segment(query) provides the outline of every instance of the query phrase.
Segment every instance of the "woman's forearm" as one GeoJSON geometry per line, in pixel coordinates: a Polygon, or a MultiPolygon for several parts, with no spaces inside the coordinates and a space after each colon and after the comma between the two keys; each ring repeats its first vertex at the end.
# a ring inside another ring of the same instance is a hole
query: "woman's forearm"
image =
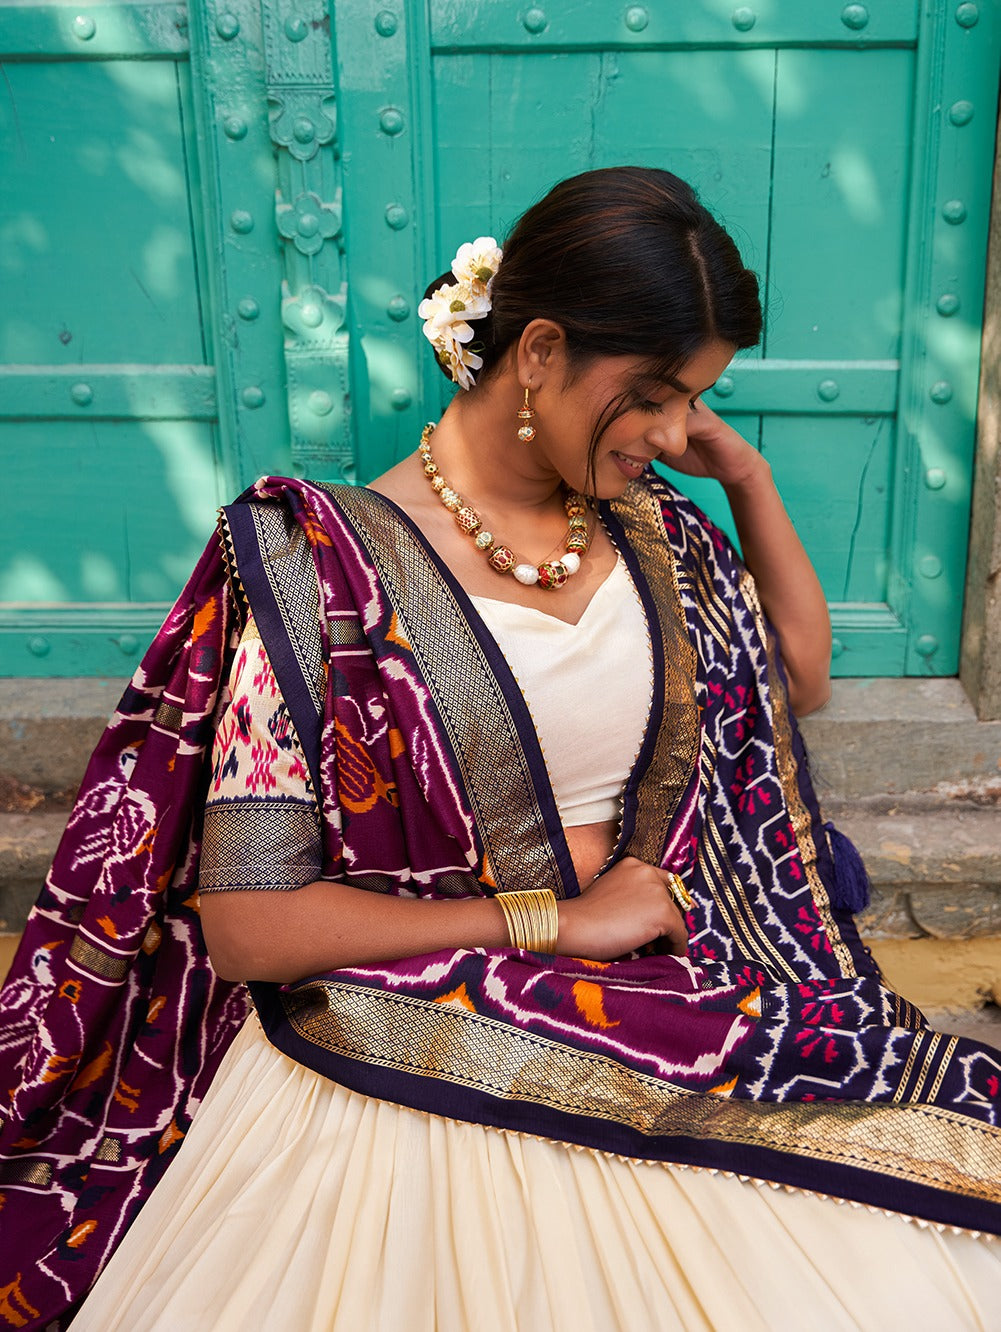
{"type": "MultiPolygon", "coordinates": [[[[202,927],[213,967],[222,979],[293,982],[313,974],[456,948],[502,948],[511,945],[506,918],[498,902],[490,898],[413,899],[375,893],[340,882],[320,880],[291,891],[241,890],[201,894],[202,927]]],[[[688,933],[670,887],[671,874],[625,855],[580,895],[558,900],[557,954],[609,961],[659,938],[666,939],[673,953],[685,953],[688,933]]]]}
{"type": "Polygon", "coordinates": [[[789,686],[790,706],[798,716],[822,706],[830,696],[831,627],[825,598],[818,578],[787,513],[773,481],[769,464],[758,455],[760,461],[738,485],[725,487],[746,564],[754,576],[762,606],[777,632],[789,686]]]}
{"type": "Polygon", "coordinates": [[[501,907],[488,898],[429,900],[375,893],[340,882],[321,880],[287,891],[237,890],[202,894],[200,900],[203,931],[214,970],[224,979],[288,982],[341,967],[387,961],[452,947],[503,947],[510,943],[501,907]]]}

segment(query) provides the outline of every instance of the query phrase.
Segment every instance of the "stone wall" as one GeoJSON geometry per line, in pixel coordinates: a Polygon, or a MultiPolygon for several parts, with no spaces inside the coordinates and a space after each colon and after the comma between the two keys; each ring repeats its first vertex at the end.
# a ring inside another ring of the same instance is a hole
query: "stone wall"
{"type": "Polygon", "coordinates": [[[999,125],[989,242],[978,416],[978,428],[971,525],[971,539],[965,604],[961,680],[982,719],[1001,719],[1001,123],[999,125]]]}

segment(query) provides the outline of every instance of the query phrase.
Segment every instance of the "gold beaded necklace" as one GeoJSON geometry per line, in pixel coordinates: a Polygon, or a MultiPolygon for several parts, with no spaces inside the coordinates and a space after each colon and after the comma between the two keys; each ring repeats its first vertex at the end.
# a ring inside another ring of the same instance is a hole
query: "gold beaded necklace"
{"type": "Polygon", "coordinates": [[[428,422],[422,433],[419,450],[424,472],[441,502],[452,514],[459,529],[472,539],[477,549],[484,553],[490,566],[498,573],[510,573],[525,586],[537,585],[546,589],[555,589],[563,586],[579,569],[590,544],[587,500],[577,492],[568,490],[563,504],[570,525],[562,543],[564,553],[556,560],[548,560],[539,565],[519,561],[511,549],[494,538],[493,534],[484,528],[481,517],[445,480],[433,458],[430,442],[436,424],[428,422]]]}

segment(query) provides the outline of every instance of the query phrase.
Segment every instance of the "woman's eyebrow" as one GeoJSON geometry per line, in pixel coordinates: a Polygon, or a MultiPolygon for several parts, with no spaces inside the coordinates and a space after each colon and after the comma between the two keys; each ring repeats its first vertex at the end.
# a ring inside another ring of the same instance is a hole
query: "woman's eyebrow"
{"type": "Polygon", "coordinates": [[[666,387],[688,396],[692,396],[692,391],[680,381],[670,376],[651,376],[637,382],[637,391],[645,393],[654,393],[658,390],[666,387]]]}
{"type": "Polygon", "coordinates": [[[668,375],[658,375],[639,378],[634,385],[634,391],[643,394],[654,394],[659,389],[667,387],[689,398],[699,397],[710,390],[716,381],[714,381],[701,390],[694,390],[676,377],[668,375]]]}
{"type": "Polygon", "coordinates": [[[699,397],[710,390],[717,381],[714,381],[701,390],[694,390],[687,386],[679,380],[673,377],[666,377],[663,382],[673,389],[690,397],[699,397]]]}

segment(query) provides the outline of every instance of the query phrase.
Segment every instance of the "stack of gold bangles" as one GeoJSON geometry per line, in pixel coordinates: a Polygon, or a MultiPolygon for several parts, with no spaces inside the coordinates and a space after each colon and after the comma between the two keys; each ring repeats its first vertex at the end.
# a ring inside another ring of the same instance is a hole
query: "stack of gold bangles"
{"type": "Polygon", "coordinates": [[[505,915],[512,947],[540,953],[555,954],[559,927],[557,900],[553,891],[547,888],[533,890],[503,891],[497,894],[494,899],[501,907],[505,915]]]}

